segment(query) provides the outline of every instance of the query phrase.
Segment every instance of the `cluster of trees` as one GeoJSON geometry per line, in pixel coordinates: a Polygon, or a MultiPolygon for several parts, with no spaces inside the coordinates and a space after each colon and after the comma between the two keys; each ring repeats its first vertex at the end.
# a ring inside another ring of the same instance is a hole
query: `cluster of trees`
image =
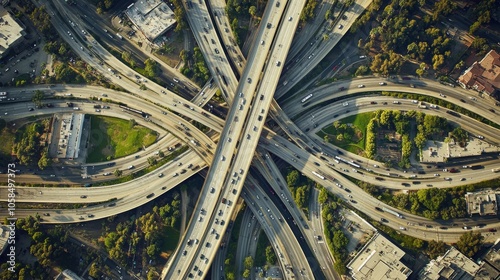
{"type": "Polygon", "coordinates": [[[469,8],[472,8],[473,12],[472,14],[475,19],[475,22],[470,26],[469,31],[472,35],[473,34],[484,24],[488,24],[491,20],[491,16],[490,11],[494,10],[495,6],[497,4],[495,0],[487,0],[485,1],[476,2],[469,8]]]}
{"type": "Polygon", "coordinates": [[[194,77],[194,80],[200,84],[205,84],[209,79],[211,74],[206,64],[205,60],[201,51],[199,47],[194,47],[194,53],[192,57],[188,51],[181,51],[181,58],[184,62],[184,66],[180,70],[183,75],[190,78],[194,77]]]}
{"type": "Polygon", "coordinates": [[[255,8],[249,9],[256,3],[250,0],[241,0],[243,1],[235,0],[229,0],[226,2],[226,6],[225,10],[229,20],[233,34],[238,45],[242,44],[241,39],[248,28],[244,26],[240,26],[239,21],[243,21],[245,22],[249,20],[250,16],[255,17],[257,12],[255,8]]]}
{"type": "Polygon", "coordinates": [[[13,154],[15,154],[21,164],[26,165],[32,165],[37,164],[40,169],[44,169],[51,164],[51,160],[48,156],[48,147],[43,147],[41,144],[41,135],[48,131],[49,120],[45,120],[41,122],[37,122],[26,125],[24,129],[19,129],[16,135],[16,140],[13,146],[13,154]]]}
{"type": "Polygon", "coordinates": [[[243,278],[247,278],[250,277],[251,273],[251,270],[253,266],[254,262],[252,257],[250,256],[249,256],[244,259],[244,270],[242,274],[243,278]]]}
{"type": "Polygon", "coordinates": [[[172,2],[175,8],[173,12],[177,23],[176,27],[174,31],[177,32],[183,31],[187,26],[187,24],[185,20],[185,16],[186,10],[185,12],[184,7],[181,0],[172,0],[172,2]]]}
{"type": "Polygon", "coordinates": [[[318,200],[323,205],[322,215],[324,230],[324,237],[335,260],[334,268],[341,276],[347,272],[345,261],[347,258],[347,245],[349,241],[342,229],[341,215],[338,210],[338,198],[330,194],[325,188],[321,188],[318,200]]]}
{"type": "Polygon", "coordinates": [[[423,189],[413,192],[407,194],[401,193],[391,196],[389,204],[393,206],[415,214],[418,214],[430,219],[439,219],[446,220],[464,217],[466,216],[466,205],[464,196],[466,192],[473,188],[460,186],[462,187],[451,188],[446,190],[437,188],[423,189]]]}
{"type": "Polygon", "coordinates": [[[311,186],[315,186],[315,182],[302,175],[295,169],[292,169],[286,177],[287,183],[290,190],[293,198],[298,207],[306,211],[308,210],[308,204],[311,186]]]}
{"type": "Polygon", "coordinates": [[[345,142],[350,142],[354,139],[352,139],[356,132],[354,127],[350,125],[343,123],[339,121],[334,121],[333,126],[334,130],[335,128],[336,140],[340,142],[347,141],[345,142]]]}
{"type": "Polygon", "coordinates": [[[482,233],[478,232],[468,231],[462,235],[456,245],[458,250],[468,257],[471,258],[480,250],[483,243],[484,237],[480,234],[482,233]]]}
{"type": "Polygon", "coordinates": [[[101,14],[105,12],[105,11],[109,11],[113,6],[115,3],[115,1],[113,0],[89,0],[93,3],[92,4],[96,6],[96,13],[101,14]]]}
{"type": "MultiPolygon", "coordinates": [[[[427,14],[421,11],[421,7],[425,4],[425,0],[408,0],[404,1],[392,0],[382,9],[383,2],[378,0],[372,3],[365,14],[357,21],[353,25],[350,31],[354,32],[363,25],[368,23],[372,19],[377,21],[379,25],[371,29],[368,41],[360,41],[359,47],[363,47],[368,51],[373,48],[376,48],[378,53],[372,62],[370,69],[375,73],[379,73],[385,75],[398,72],[404,60],[405,56],[412,59],[418,59],[428,65],[433,65],[434,70],[438,70],[442,68],[446,60],[451,54],[451,39],[446,36],[444,32],[434,26],[441,21],[440,17],[445,16],[452,12],[455,8],[454,2],[450,0],[444,0],[436,1],[434,5],[432,14],[427,14]]],[[[424,74],[421,69],[417,73],[424,74]]]]}
{"type": "Polygon", "coordinates": [[[172,195],[171,201],[165,203],[162,207],[154,206],[153,211],[145,214],[138,218],[134,221],[130,220],[122,223],[118,223],[116,227],[113,231],[107,230],[100,240],[111,258],[119,263],[123,266],[127,265],[129,258],[138,253],[143,257],[143,263],[148,259],[156,260],[161,252],[162,236],[162,232],[164,232],[166,227],[178,228],[180,213],[180,194],[175,191],[172,195]]]}
{"type": "Polygon", "coordinates": [[[307,21],[315,17],[315,15],[314,11],[319,2],[318,0],[307,0],[305,7],[304,7],[300,16],[300,19],[303,21],[307,21]]]}
{"type": "Polygon", "coordinates": [[[159,64],[153,59],[149,58],[147,59],[146,59],[144,63],[145,65],[144,71],[145,75],[149,78],[154,78],[160,74],[161,72],[161,70],[159,64]]]}
{"type": "Polygon", "coordinates": [[[375,112],[374,116],[369,122],[367,126],[365,152],[368,158],[374,158],[376,155],[376,132],[381,128],[391,130],[395,130],[398,134],[402,135],[401,142],[401,148],[402,156],[400,162],[398,163],[401,168],[408,168],[410,165],[410,158],[412,150],[414,144],[421,150],[427,140],[442,136],[450,130],[450,126],[445,118],[426,114],[412,110],[405,113],[398,110],[379,110],[375,112]],[[413,141],[410,136],[410,126],[416,124],[418,133],[413,141]]]}
{"type": "Polygon", "coordinates": [[[35,217],[30,216],[16,221],[16,228],[18,231],[17,235],[22,235],[26,234],[31,241],[29,252],[38,260],[32,265],[27,265],[18,260],[16,263],[14,274],[7,269],[8,264],[4,262],[0,268],[0,279],[49,279],[50,267],[59,267],[62,269],[69,268],[77,272],[82,271],[95,259],[99,257],[95,253],[87,250],[83,251],[77,244],[70,242],[68,232],[64,227],[59,225],[52,227],[51,226],[45,227],[40,224],[41,219],[38,215],[35,217]],[[80,254],[72,254],[71,252],[80,251],[80,254]]]}

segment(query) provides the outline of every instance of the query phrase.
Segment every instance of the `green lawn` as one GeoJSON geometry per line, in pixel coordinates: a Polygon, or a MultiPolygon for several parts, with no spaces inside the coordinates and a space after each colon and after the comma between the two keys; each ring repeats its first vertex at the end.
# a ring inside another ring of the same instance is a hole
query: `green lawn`
{"type": "Polygon", "coordinates": [[[355,115],[339,120],[343,124],[352,124],[355,129],[359,134],[359,137],[355,137],[354,141],[338,141],[335,136],[338,134],[336,129],[333,124],[323,128],[323,129],[316,134],[320,137],[324,139],[325,134],[329,134],[331,143],[353,153],[360,154],[365,149],[366,131],[367,124],[368,124],[374,113],[372,112],[368,112],[355,115]]]}
{"type": "Polygon", "coordinates": [[[162,233],[162,238],[161,251],[166,252],[173,252],[176,248],[177,246],[179,241],[180,235],[179,231],[174,228],[170,227],[165,227],[162,233]]]}
{"type": "Polygon", "coordinates": [[[87,159],[87,163],[101,162],[129,155],[138,151],[144,146],[144,148],[154,143],[157,137],[157,133],[145,127],[137,125],[133,125],[131,121],[111,117],[97,116],[91,116],[91,133],[89,147],[89,151],[87,159]]]}

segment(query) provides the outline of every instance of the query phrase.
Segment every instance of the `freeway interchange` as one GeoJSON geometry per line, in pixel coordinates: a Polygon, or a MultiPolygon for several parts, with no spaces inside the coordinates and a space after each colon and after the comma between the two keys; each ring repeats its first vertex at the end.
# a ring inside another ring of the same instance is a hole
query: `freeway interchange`
{"type": "MultiPolygon", "coordinates": [[[[282,96],[312,68],[316,57],[325,56],[335,43],[310,58],[313,63],[297,70],[290,68],[290,86],[277,87],[293,37],[304,1],[270,1],[263,17],[255,42],[246,60],[234,55],[228,58],[224,52],[217,54],[204,35],[215,39],[217,49],[224,49],[213,26],[206,35],[202,28],[202,17],[208,17],[216,23],[206,5],[195,5],[199,15],[191,13],[188,19],[213,75],[230,107],[225,120],[200,107],[209,100],[196,98],[191,102],[150,81],[146,92],[139,90],[135,81],[137,74],[112,56],[88,35],[86,39],[92,43],[92,50],[72,39],[65,38],[75,51],[85,60],[110,80],[129,90],[129,94],[89,87],[57,86],[48,88],[36,87],[62,96],[68,92],[83,100],[81,108],[84,113],[93,113],[92,104],[84,101],[99,92],[106,93],[111,101],[131,104],[152,115],[146,126],[154,125],[162,136],[158,146],[144,152],[149,153],[181,143],[190,149],[157,170],[133,181],[117,185],[87,188],[18,188],[18,202],[69,203],[98,203],[82,209],[62,210],[18,209],[17,213],[22,216],[44,212],[44,223],[70,223],[95,220],[133,209],[168,191],[197,172],[192,169],[182,172],[187,165],[197,166],[200,170],[208,166],[208,174],[190,222],[174,254],[169,260],[162,274],[163,279],[205,278],[228,226],[214,221],[229,221],[239,197],[243,197],[271,240],[286,278],[313,279],[331,279],[336,276],[332,269],[330,256],[325,245],[313,253],[309,248],[315,241],[310,229],[312,225],[294,205],[272,158],[272,154],[278,157],[348,202],[348,195],[362,202],[352,206],[374,219],[387,218],[390,227],[397,229],[403,226],[408,228],[407,234],[424,239],[432,239],[437,235],[440,241],[454,242],[464,232],[460,227],[450,228],[445,231],[428,230],[425,226],[409,227],[408,224],[440,226],[439,224],[411,214],[405,214],[405,220],[374,210],[383,204],[339,174],[345,174],[360,180],[377,184],[376,177],[386,175],[367,171],[362,175],[334,165],[334,155],[340,155],[337,148],[324,144],[314,133],[334,119],[353,114],[385,108],[380,102],[392,103],[393,97],[346,97],[347,105],[320,106],[330,99],[341,97],[354,93],[380,91],[380,78],[357,79],[324,86],[311,91],[314,95],[305,107],[300,102],[301,96],[290,96],[278,106],[270,93],[277,92],[282,96]],[[265,126],[268,112],[285,134],[280,134],[265,126]],[[210,133],[202,133],[189,120],[199,122],[210,128],[210,133]],[[266,197],[266,182],[277,195],[272,200],[259,199],[266,197]],[[265,177],[265,182],[257,180],[255,171],[250,172],[250,163],[265,177]],[[312,256],[322,264],[313,266],[305,260],[312,256]],[[311,115],[319,128],[304,132],[311,124],[311,115]],[[229,64],[238,65],[236,75],[229,64]],[[305,151],[303,147],[313,147],[312,152],[305,151]],[[110,73],[107,68],[113,68],[118,74],[110,73]],[[378,100],[378,105],[371,104],[371,100],[378,100]],[[325,178],[313,175],[322,173],[325,178]],[[175,113],[164,113],[165,109],[175,113]],[[134,188],[139,184],[145,188],[134,188]]],[[[461,104],[459,100],[471,94],[464,90],[447,87],[428,80],[413,82],[418,88],[412,88],[404,81],[384,79],[384,91],[409,92],[443,98],[498,123],[498,115],[488,110],[493,108],[491,102],[481,99],[473,103],[461,104]]],[[[462,115],[449,120],[494,144],[499,145],[499,131],[462,115]]],[[[498,177],[490,171],[492,166],[498,166],[498,160],[491,160],[477,177],[470,175],[468,170],[452,177],[452,181],[447,182],[435,177],[424,178],[436,187],[448,187],[460,185],[459,177],[471,176],[470,183],[498,177]]],[[[8,113],[4,118],[9,122],[32,114],[11,104],[2,106],[8,113]]],[[[409,179],[401,172],[402,179],[385,178],[384,188],[402,189],[401,183],[409,179]]],[[[71,110],[56,102],[56,108],[37,110],[36,114],[51,114],[71,110]]],[[[343,151],[342,157],[362,161],[365,166],[382,165],[343,151]]],[[[417,110],[410,100],[402,100],[396,109],[417,110]]],[[[101,114],[124,117],[115,105],[105,111],[101,114]]],[[[56,29],[63,35],[66,23],[55,16],[56,29]]],[[[136,160],[131,157],[117,160],[117,166],[127,166],[136,160]]],[[[425,110],[427,114],[445,115],[445,110],[425,110]]],[[[66,13],[73,21],[85,25],[77,15],[66,13]]],[[[363,1],[354,13],[360,13],[367,3],[363,1]]],[[[223,25],[217,24],[220,34],[225,34],[223,25]]],[[[22,104],[29,103],[29,94],[18,92],[27,96],[22,104]]],[[[3,186],[0,194],[3,199],[7,190],[3,186]]],[[[357,18],[354,14],[349,16],[350,24],[357,18]]],[[[488,225],[487,229],[500,226],[496,223],[488,225]]],[[[228,37],[223,40],[226,44],[232,40],[228,37]]],[[[410,188],[417,189],[426,186],[418,185],[410,188]]],[[[81,182],[77,176],[71,181],[81,182]]],[[[15,88],[8,92],[21,91],[15,88]]],[[[98,172],[107,172],[105,167],[98,172]]]]}

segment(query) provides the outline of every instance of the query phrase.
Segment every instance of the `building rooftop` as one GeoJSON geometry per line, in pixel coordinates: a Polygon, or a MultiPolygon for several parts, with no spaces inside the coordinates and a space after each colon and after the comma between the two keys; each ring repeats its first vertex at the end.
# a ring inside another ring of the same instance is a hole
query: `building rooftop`
{"type": "Polygon", "coordinates": [[[374,280],[381,280],[385,279],[400,280],[407,279],[412,272],[412,270],[402,263],[401,259],[405,256],[405,252],[392,243],[386,238],[378,233],[376,233],[371,239],[349,263],[347,266],[351,271],[351,275],[353,279],[374,280]]]}
{"type": "Polygon", "coordinates": [[[69,114],[63,114],[59,121],[61,121],[60,126],[58,146],[57,158],[75,159],[79,157],[79,149],[81,140],[83,125],[85,114],[71,113],[69,114]]]}
{"type": "Polygon", "coordinates": [[[8,244],[7,243],[10,231],[7,226],[0,224],[0,255],[3,255],[3,251],[4,251],[8,244]]]}
{"type": "Polygon", "coordinates": [[[490,50],[481,61],[475,62],[460,76],[458,80],[461,86],[465,88],[473,89],[479,92],[483,92],[492,95],[496,90],[500,88],[500,55],[494,50],[490,50]]]}
{"type": "Polygon", "coordinates": [[[457,158],[474,156],[478,156],[484,153],[496,152],[500,152],[500,147],[491,144],[475,137],[470,137],[465,146],[466,147],[462,147],[456,143],[451,139],[448,143],[441,141],[430,140],[426,141],[423,151],[421,155],[420,161],[426,163],[433,163],[444,162],[451,158],[457,158]]]}
{"type": "Polygon", "coordinates": [[[498,211],[496,193],[491,190],[486,191],[476,192],[474,193],[470,192],[466,193],[465,198],[467,207],[467,211],[469,215],[478,214],[482,216],[487,215],[497,215],[498,211]]]}
{"type": "Polygon", "coordinates": [[[168,30],[173,27],[176,22],[173,12],[168,5],[160,0],[139,0],[129,6],[125,12],[128,17],[132,22],[144,35],[148,40],[153,41],[158,37],[168,30]]]}
{"type": "Polygon", "coordinates": [[[419,273],[419,279],[424,280],[435,280],[446,279],[463,280],[474,279],[474,277],[479,270],[480,266],[468,258],[455,248],[451,247],[444,255],[430,261],[428,265],[419,273]]]}
{"type": "Polygon", "coordinates": [[[7,52],[10,47],[18,43],[22,38],[25,34],[24,28],[16,22],[15,18],[7,12],[4,8],[0,6],[0,59],[7,52]]]}
{"type": "Polygon", "coordinates": [[[55,279],[56,280],[83,280],[83,278],[82,278],[77,275],[72,271],[68,269],[65,270],[57,275],[55,279]]]}

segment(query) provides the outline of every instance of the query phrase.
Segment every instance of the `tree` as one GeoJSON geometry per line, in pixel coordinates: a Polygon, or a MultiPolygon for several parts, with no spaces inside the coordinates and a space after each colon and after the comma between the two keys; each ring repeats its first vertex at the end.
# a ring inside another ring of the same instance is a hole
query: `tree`
{"type": "Polygon", "coordinates": [[[32,98],[32,102],[37,106],[42,106],[42,100],[43,100],[45,96],[43,91],[39,90],[35,90],[34,94],[32,98]]]}
{"type": "Polygon", "coordinates": [[[320,192],[318,196],[318,202],[321,204],[323,204],[327,202],[328,200],[328,192],[325,188],[321,188],[320,192]]]}
{"type": "Polygon", "coordinates": [[[157,76],[160,71],[159,64],[154,60],[150,58],[149,58],[145,60],[145,75],[150,78],[153,78],[157,76]]]}
{"type": "Polygon", "coordinates": [[[47,149],[44,149],[38,162],[38,165],[41,170],[43,170],[47,167],[52,164],[52,160],[48,157],[48,154],[47,149]]]}
{"type": "Polygon", "coordinates": [[[118,169],[117,168],[114,172],[114,174],[117,178],[118,177],[122,176],[123,172],[122,170],[118,169]]]}
{"type": "Polygon", "coordinates": [[[275,264],[277,260],[274,252],[272,246],[267,246],[265,250],[266,258],[266,262],[270,264],[275,264]]]}
{"type": "Polygon", "coordinates": [[[242,272],[242,277],[245,278],[249,278],[251,274],[250,270],[249,269],[245,269],[243,273],[242,272]]]}
{"type": "Polygon", "coordinates": [[[470,258],[472,258],[480,249],[482,245],[484,237],[482,236],[480,232],[475,233],[472,231],[468,231],[462,235],[457,243],[457,249],[465,255],[470,258]]]}
{"type": "Polygon", "coordinates": [[[257,9],[255,6],[250,6],[248,11],[249,13],[252,17],[253,18],[255,18],[256,17],[257,9]]]}
{"type": "Polygon", "coordinates": [[[244,267],[247,269],[251,269],[253,266],[253,258],[250,256],[249,256],[245,258],[244,261],[244,267]]]}
{"type": "Polygon", "coordinates": [[[447,245],[443,241],[439,241],[431,240],[428,245],[427,249],[427,253],[431,259],[434,259],[439,256],[444,254],[445,253],[447,249],[447,245]]]}
{"type": "Polygon", "coordinates": [[[287,183],[289,187],[297,186],[296,185],[300,177],[299,178],[299,174],[297,170],[292,170],[287,176],[287,183]]]}

